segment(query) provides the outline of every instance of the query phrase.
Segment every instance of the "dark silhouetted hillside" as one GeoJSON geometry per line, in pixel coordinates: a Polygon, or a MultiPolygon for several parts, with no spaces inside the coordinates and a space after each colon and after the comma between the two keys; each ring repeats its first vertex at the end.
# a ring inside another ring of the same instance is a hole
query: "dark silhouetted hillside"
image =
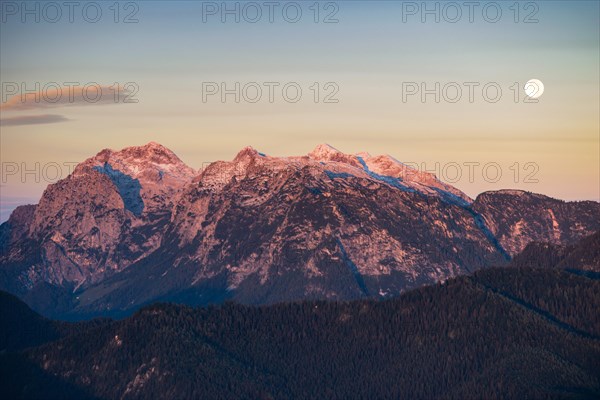
{"type": "MultiPolygon", "coordinates": [[[[459,277],[444,283],[411,291],[395,299],[383,301],[366,300],[347,302],[303,302],[254,307],[228,303],[222,306],[195,309],[185,306],[160,304],[144,308],[127,319],[76,330],[65,338],[23,352],[24,359],[2,360],[3,364],[15,363],[24,369],[40,368],[28,375],[27,388],[39,378],[56,377],[56,386],[65,385],[102,398],[116,399],[251,398],[278,399],[365,399],[506,398],[594,399],[600,397],[600,322],[597,312],[600,307],[600,281],[561,269],[499,268],[479,271],[472,276],[459,277]]],[[[3,383],[3,392],[22,393],[25,383],[17,379],[3,383]]]]}

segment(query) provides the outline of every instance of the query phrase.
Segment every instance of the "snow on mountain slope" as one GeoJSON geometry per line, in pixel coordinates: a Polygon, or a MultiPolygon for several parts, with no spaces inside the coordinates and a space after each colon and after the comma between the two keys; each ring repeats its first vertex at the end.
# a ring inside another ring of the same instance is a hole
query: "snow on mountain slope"
{"type": "Polygon", "coordinates": [[[149,211],[161,209],[173,203],[172,197],[178,189],[193,179],[196,173],[193,169],[181,161],[172,151],[157,143],[151,142],[143,146],[138,146],[126,148],[120,151],[105,149],[77,166],[73,175],[78,176],[89,173],[91,168],[106,175],[119,187],[118,181],[124,178],[133,182],[130,186],[135,188],[139,185],[140,196],[144,204],[137,208],[145,208],[149,211]]]}

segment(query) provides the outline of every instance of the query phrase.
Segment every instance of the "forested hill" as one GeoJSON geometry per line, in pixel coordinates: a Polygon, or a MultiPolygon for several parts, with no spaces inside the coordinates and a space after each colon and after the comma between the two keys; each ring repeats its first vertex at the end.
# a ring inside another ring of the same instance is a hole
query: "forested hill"
{"type": "Polygon", "coordinates": [[[584,271],[590,276],[597,276],[600,271],[600,231],[595,233],[582,239],[575,244],[571,245],[560,245],[545,243],[534,242],[530,244],[518,255],[511,261],[511,265],[515,267],[550,268],[560,268],[575,271],[584,271]]]}
{"type": "Polygon", "coordinates": [[[161,399],[186,398],[339,399],[530,398],[591,399],[600,397],[600,281],[561,269],[502,268],[479,271],[471,276],[416,290],[389,301],[317,302],[290,303],[261,307],[250,307],[230,303],[217,307],[200,308],[163,304],[148,307],[121,321],[95,321],[93,327],[73,329],[59,340],[20,353],[4,354],[0,363],[2,392],[13,398],[27,396],[31,398],[81,398],[86,396],[111,399],[161,399]]]}

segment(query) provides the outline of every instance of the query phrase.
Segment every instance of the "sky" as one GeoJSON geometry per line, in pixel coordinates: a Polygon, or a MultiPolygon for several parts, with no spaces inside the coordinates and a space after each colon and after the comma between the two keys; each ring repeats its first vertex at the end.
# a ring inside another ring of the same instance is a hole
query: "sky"
{"type": "Polygon", "coordinates": [[[600,2],[593,1],[473,2],[472,9],[461,2],[348,1],[326,2],[303,1],[291,2],[114,1],[76,2],[72,9],[63,2],[1,1],[0,44],[0,153],[2,170],[0,186],[0,221],[6,220],[11,210],[19,204],[37,203],[46,185],[67,176],[73,166],[105,148],[117,149],[156,141],[170,148],[196,170],[211,161],[232,159],[239,150],[248,145],[272,156],[304,155],[318,144],[327,143],[346,153],[388,154],[419,169],[429,171],[473,197],[486,190],[518,188],[567,200],[600,200],[600,2]],[[536,100],[526,96],[524,86],[529,79],[538,79],[544,84],[544,93],[536,100]]]}

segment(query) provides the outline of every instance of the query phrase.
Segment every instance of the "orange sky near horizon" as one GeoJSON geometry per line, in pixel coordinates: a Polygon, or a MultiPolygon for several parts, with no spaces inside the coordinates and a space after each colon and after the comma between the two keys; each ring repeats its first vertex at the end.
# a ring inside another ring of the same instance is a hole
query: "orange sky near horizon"
{"type": "Polygon", "coordinates": [[[539,2],[538,23],[516,23],[507,8],[498,24],[483,20],[435,23],[414,18],[403,22],[402,6],[393,2],[339,2],[338,23],[314,23],[307,8],[304,20],[293,24],[279,19],[272,23],[222,23],[219,18],[203,22],[199,2],[141,2],[138,24],[116,24],[109,18],[96,23],[25,23],[11,17],[0,25],[0,62],[2,87],[0,139],[1,177],[0,187],[0,220],[5,220],[16,204],[35,203],[48,183],[56,179],[44,179],[42,170],[52,163],[63,166],[62,177],[69,171],[67,165],[80,162],[105,148],[117,149],[156,141],[173,150],[185,162],[196,170],[211,161],[232,159],[239,150],[248,145],[275,157],[308,154],[318,143],[327,143],[346,153],[388,154],[399,160],[432,172],[472,197],[484,191],[511,188],[527,190],[567,200],[600,200],[600,35],[598,2],[539,2]],[[73,102],[43,100],[23,107],[11,83],[23,84],[29,89],[54,83],[95,83],[103,87],[103,98],[95,103],[76,95],[73,102]],[[541,79],[546,89],[536,103],[527,102],[522,86],[531,78],[541,79]],[[112,88],[130,85],[136,102],[126,102],[127,93],[121,91],[115,99],[112,88]],[[241,89],[222,98],[220,84],[231,90],[238,81],[241,89]],[[277,82],[273,100],[269,101],[268,82],[277,82]],[[302,96],[293,103],[294,88],[301,88],[302,96]],[[262,90],[262,98],[253,103],[256,87],[262,90]],[[467,82],[477,83],[471,100],[467,82]],[[213,82],[220,91],[209,95],[213,82]],[[294,86],[287,94],[281,89],[287,85],[294,86]],[[22,175],[24,169],[38,172],[22,175]],[[493,98],[498,87],[502,95],[493,98]]]}

